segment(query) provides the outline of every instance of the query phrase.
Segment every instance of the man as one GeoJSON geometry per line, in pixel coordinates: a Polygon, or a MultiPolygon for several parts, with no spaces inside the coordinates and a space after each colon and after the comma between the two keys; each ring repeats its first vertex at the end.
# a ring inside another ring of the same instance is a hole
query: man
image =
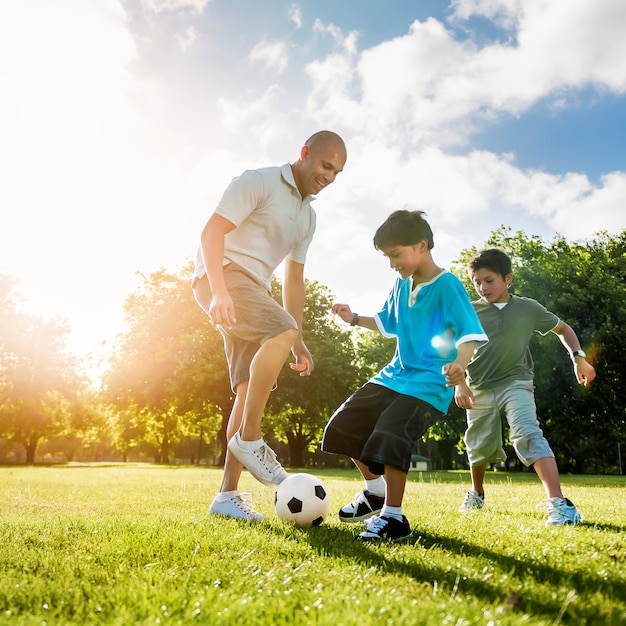
{"type": "Polygon", "coordinates": [[[264,443],[261,432],[263,411],[281,368],[291,351],[295,358],[292,368],[302,376],[310,376],[314,367],[312,358],[302,339],[302,318],[305,298],[304,267],[307,251],[315,230],[316,216],[311,204],[314,195],[333,182],[347,160],[346,146],[340,136],[330,131],[319,131],[306,140],[296,163],[247,171],[232,181],[203,230],[192,284],[196,300],[223,336],[232,389],[236,395],[227,428],[228,447],[221,487],[210,508],[210,513],[250,520],[262,520],[263,516],[250,507],[245,495],[237,491],[243,465],[262,483],[276,488],[287,476],[271,448],[264,443]],[[271,276],[283,259],[286,265],[283,286],[283,308],[271,298],[271,276]]]}

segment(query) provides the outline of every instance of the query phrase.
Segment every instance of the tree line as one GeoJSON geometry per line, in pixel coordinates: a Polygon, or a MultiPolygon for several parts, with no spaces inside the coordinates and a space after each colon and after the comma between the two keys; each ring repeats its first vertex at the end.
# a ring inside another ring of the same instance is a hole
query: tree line
{"type": "MultiPolygon", "coordinates": [[[[220,335],[196,305],[189,285],[192,268],[190,263],[175,271],[159,270],[143,278],[143,284],[125,300],[125,329],[113,344],[97,386],[85,375],[85,364],[67,352],[64,341],[69,330],[64,324],[28,314],[22,310],[19,290],[11,276],[0,276],[0,462],[139,460],[217,464],[224,461],[226,423],[233,400],[220,335]]],[[[588,390],[577,385],[570,360],[556,336],[533,339],[531,346],[535,367],[536,401],[542,427],[555,452],[562,472],[621,473],[626,427],[626,392],[622,384],[626,363],[626,230],[614,237],[602,232],[587,240],[571,243],[560,237],[547,241],[502,227],[491,233],[485,245],[503,246],[514,262],[513,292],[536,299],[574,328],[598,375],[588,390]]],[[[376,333],[347,327],[329,313],[334,297],[329,289],[315,281],[307,281],[303,336],[315,360],[316,370],[310,378],[299,378],[285,365],[268,403],[263,432],[287,466],[341,465],[349,461],[318,452],[322,431],[330,415],[352,391],[390,360],[396,344],[376,333]]],[[[465,426],[465,414],[452,404],[447,416],[418,443],[416,452],[430,458],[433,469],[466,467],[462,438],[465,426]]],[[[464,250],[450,268],[463,281],[472,299],[476,297],[465,268],[474,249],[464,250]]],[[[275,299],[281,300],[281,282],[275,277],[272,287],[275,299]]],[[[516,467],[515,455],[510,453],[511,468],[516,467]]]]}

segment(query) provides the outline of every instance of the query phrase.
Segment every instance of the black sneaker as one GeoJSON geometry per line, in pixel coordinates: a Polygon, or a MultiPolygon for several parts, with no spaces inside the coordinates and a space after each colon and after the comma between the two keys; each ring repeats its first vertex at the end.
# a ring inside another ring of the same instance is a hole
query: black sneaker
{"type": "Polygon", "coordinates": [[[354,501],[341,508],[338,514],[340,520],[344,522],[351,523],[365,520],[375,515],[381,511],[384,504],[384,497],[379,497],[366,490],[360,492],[355,495],[354,501]]]}
{"type": "Polygon", "coordinates": [[[359,540],[368,542],[379,541],[384,539],[396,542],[404,541],[414,537],[407,519],[403,514],[402,521],[390,517],[378,516],[374,517],[366,522],[367,530],[361,533],[358,537],[359,540]]]}

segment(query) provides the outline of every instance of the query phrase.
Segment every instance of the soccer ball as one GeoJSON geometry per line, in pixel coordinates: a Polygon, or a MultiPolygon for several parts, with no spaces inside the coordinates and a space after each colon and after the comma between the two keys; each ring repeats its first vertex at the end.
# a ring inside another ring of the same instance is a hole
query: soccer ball
{"type": "Polygon", "coordinates": [[[298,526],[319,526],[329,512],[330,504],[330,498],[327,489],[321,480],[310,474],[302,473],[292,475],[281,482],[275,494],[275,508],[277,516],[284,521],[294,523],[298,526]]]}

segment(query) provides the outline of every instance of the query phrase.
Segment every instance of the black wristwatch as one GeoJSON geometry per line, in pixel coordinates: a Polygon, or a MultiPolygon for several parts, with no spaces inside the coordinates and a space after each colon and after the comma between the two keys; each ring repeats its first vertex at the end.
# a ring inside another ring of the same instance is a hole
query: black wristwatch
{"type": "Polygon", "coordinates": [[[359,324],[360,318],[358,314],[359,313],[353,313],[353,319],[350,324],[350,326],[355,326],[359,324]]]}
{"type": "Polygon", "coordinates": [[[582,350],[576,350],[572,352],[572,358],[578,357],[579,356],[585,358],[586,358],[586,353],[582,350]]]}

